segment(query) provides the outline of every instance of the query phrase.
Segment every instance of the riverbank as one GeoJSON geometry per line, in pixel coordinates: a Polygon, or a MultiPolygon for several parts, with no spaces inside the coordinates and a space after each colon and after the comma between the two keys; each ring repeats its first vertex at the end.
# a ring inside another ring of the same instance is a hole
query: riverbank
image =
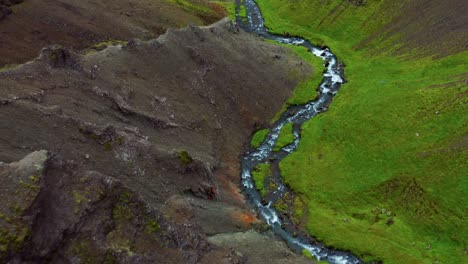
{"type": "MultiPolygon", "coordinates": [[[[347,81],[329,111],[305,124],[302,133],[302,140],[297,151],[282,161],[280,166],[285,182],[308,203],[307,230],[330,246],[351,250],[367,260],[382,260],[386,263],[424,263],[429,262],[454,263],[461,262],[466,256],[464,245],[467,231],[463,221],[463,206],[466,202],[466,126],[466,69],[464,65],[468,54],[459,51],[456,41],[444,43],[444,48],[436,49],[431,53],[424,49],[428,45],[442,45],[443,37],[423,44],[405,40],[413,36],[424,40],[421,30],[430,30],[430,24],[416,32],[408,32],[399,39],[394,38],[369,40],[370,36],[377,33],[391,21],[398,23],[404,19],[398,17],[408,6],[392,6],[386,1],[372,2],[361,6],[343,2],[340,6],[332,2],[304,1],[286,4],[282,1],[260,1],[259,3],[268,27],[274,32],[302,36],[314,42],[327,44],[347,65],[347,81]],[[387,12],[396,12],[390,16],[383,16],[387,12]],[[390,17],[386,21],[375,17],[390,17]],[[451,47],[452,53],[447,53],[446,47],[451,47]]],[[[456,5],[451,5],[448,15],[456,5]]],[[[444,33],[436,30],[435,35],[444,33]]]]}

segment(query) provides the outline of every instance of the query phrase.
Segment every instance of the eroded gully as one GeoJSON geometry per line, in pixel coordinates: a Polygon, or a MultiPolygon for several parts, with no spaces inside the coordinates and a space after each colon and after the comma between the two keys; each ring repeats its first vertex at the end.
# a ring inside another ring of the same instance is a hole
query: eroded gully
{"type": "Polygon", "coordinates": [[[295,151],[300,141],[300,129],[303,123],[322,112],[326,111],[341,86],[345,82],[343,66],[338,61],[335,55],[327,48],[318,47],[299,37],[288,37],[269,33],[268,29],[264,25],[264,20],[257,4],[252,0],[245,0],[244,4],[247,11],[247,18],[245,22],[239,16],[239,4],[236,11],[237,23],[245,30],[256,34],[264,38],[276,41],[280,43],[305,47],[314,55],[323,59],[326,69],[323,74],[323,79],[318,89],[317,99],[306,104],[289,107],[272,126],[264,140],[260,146],[245,153],[242,158],[242,170],[241,175],[243,188],[249,200],[256,208],[261,218],[270,226],[274,233],[284,239],[291,248],[299,252],[305,250],[319,260],[335,264],[364,263],[351,253],[328,248],[311,237],[296,237],[284,227],[283,223],[289,219],[281,219],[280,214],[273,208],[274,203],[288,191],[279,175],[278,164],[285,157],[295,151]],[[262,198],[256,188],[252,178],[252,172],[258,164],[270,162],[276,173],[275,181],[277,188],[266,200],[262,198]],[[284,147],[279,151],[273,151],[282,127],[289,123],[293,123],[293,132],[295,139],[292,143],[284,147]]]}

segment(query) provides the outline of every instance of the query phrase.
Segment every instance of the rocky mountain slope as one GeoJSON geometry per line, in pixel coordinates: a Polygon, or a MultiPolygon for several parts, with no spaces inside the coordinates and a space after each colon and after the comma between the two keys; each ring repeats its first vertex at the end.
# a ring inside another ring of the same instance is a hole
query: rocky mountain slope
{"type": "Polygon", "coordinates": [[[186,26],[190,24],[210,24],[222,18],[225,12],[222,7],[204,0],[189,0],[179,1],[157,0],[106,0],[100,1],[76,0],[1,0],[0,5],[0,66],[11,64],[18,64],[34,59],[41,49],[50,44],[59,44],[75,50],[81,50],[96,44],[111,43],[117,41],[125,41],[131,38],[152,39],[162,34],[169,28],[177,28],[186,26]]]}
{"type": "Polygon", "coordinates": [[[274,239],[254,232],[252,239],[240,244],[227,245],[222,238],[208,240],[207,236],[245,231],[259,225],[254,213],[247,207],[238,189],[239,182],[238,159],[253,130],[273,117],[298,83],[311,73],[312,68],[285,48],[274,46],[239,30],[232,24],[224,20],[214,26],[203,28],[193,26],[180,30],[170,30],[158,39],[147,41],[134,39],[123,45],[110,46],[103,50],[81,55],[61,46],[51,46],[42,50],[37,59],[0,73],[0,174],[2,204],[0,208],[0,251],[2,262],[13,263],[196,263],[243,263],[253,255],[267,256],[280,249],[284,252],[271,263],[300,263],[307,260],[292,253],[282,243],[255,253],[244,243],[272,243],[274,239]]]}

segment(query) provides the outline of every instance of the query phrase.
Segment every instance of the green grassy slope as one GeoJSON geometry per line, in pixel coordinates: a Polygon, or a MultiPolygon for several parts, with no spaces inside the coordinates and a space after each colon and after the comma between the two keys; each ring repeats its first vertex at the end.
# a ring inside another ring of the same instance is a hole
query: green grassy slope
{"type": "Polygon", "coordinates": [[[294,142],[295,136],[294,138],[293,129],[293,125],[292,123],[288,123],[284,125],[281,130],[275,146],[274,145],[273,151],[279,151],[284,147],[294,142]]]}
{"type": "Polygon", "coordinates": [[[226,1],[195,0],[165,0],[172,3],[187,11],[196,15],[202,19],[205,22],[209,24],[217,21],[217,20],[228,12],[232,14],[234,6],[232,5],[228,5],[226,1]]]}
{"type": "Polygon", "coordinates": [[[265,185],[266,178],[270,175],[271,171],[270,168],[270,164],[258,164],[254,169],[252,173],[252,176],[257,189],[260,193],[262,197],[266,195],[267,191],[267,189],[265,185]]]}
{"type": "Polygon", "coordinates": [[[299,0],[292,1],[272,0],[258,0],[268,26],[272,31],[302,36],[316,43],[328,45],[345,63],[347,80],[328,112],[308,121],[303,128],[301,144],[296,152],[284,160],[280,165],[285,181],[308,202],[309,216],[307,226],[310,233],[332,246],[353,251],[367,260],[382,260],[386,263],[467,263],[466,247],[468,234],[465,222],[468,186],[467,145],[467,88],[466,81],[468,52],[461,52],[437,59],[426,56],[428,52],[415,46],[405,49],[404,35],[395,34],[365,42],[368,38],[387,26],[408,1],[366,1],[365,5],[358,7],[343,1],[299,0]]]}

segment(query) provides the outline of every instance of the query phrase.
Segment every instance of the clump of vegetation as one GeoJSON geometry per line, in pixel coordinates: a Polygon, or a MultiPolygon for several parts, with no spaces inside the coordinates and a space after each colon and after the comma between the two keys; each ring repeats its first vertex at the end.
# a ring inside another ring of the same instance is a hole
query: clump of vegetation
{"type": "Polygon", "coordinates": [[[160,229],[160,226],[157,221],[149,219],[146,220],[146,225],[145,230],[147,233],[148,234],[153,235],[157,233],[160,229]]]}
{"type": "Polygon", "coordinates": [[[30,190],[34,192],[37,192],[40,188],[39,184],[40,176],[36,175],[31,175],[26,181],[22,180],[19,182],[22,187],[30,190]]]}
{"type": "Polygon", "coordinates": [[[281,149],[282,148],[294,142],[295,137],[293,133],[293,123],[288,123],[284,125],[281,130],[275,146],[273,150],[276,151],[280,151],[281,149]]]}
{"type": "Polygon", "coordinates": [[[284,200],[285,199],[281,199],[279,200],[274,204],[274,208],[279,212],[286,214],[288,213],[289,206],[288,205],[284,200]]]}
{"type": "Polygon", "coordinates": [[[75,256],[79,257],[80,262],[85,263],[91,263],[93,259],[92,260],[93,255],[89,253],[92,251],[93,246],[91,246],[89,241],[74,239],[76,240],[73,240],[70,246],[67,251],[67,254],[71,256],[75,256]]]}
{"type": "Polygon", "coordinates": [[[223,12],[226,12],[228,16],[229,19],[234,21],[236,19],[235,15],[236,9],[236,1],[231,1],[233,2],[227,1],[211,1],[212,3],[223,7],[226,10],[223,12]]]}
{"type": "Polygon", "coordinates": [[[218,20],[226,15],[226,11],[225,7],[227,4],[220,5],[219,1],[194,0],[193,0],[168,0],[177,5],[187,11],[198,16],[205,22],[212,23],[218,20]]]}
{"type": "Polygon", "coordinates": [[[8,252],[13,251],[19,251],[27,237],[30,235],[30,230],[27,226],[23,226],[20,224],[16,224],[11,221],[9,221],[10,226],[0,226],[0,258],[8,252]]]}
{"type": "Polygon", "coordinates": [[[105,151],[111,151],[112,149],[112,141],[106,141],[103,145],[105,151]]]}
{"type": "Polygon", "coordinates": [[[187,151],[183,150],[181,151],[179,151],[178,158],[179,156],[179,161],[184,165],[188,165],[193,162],[193,159],[187,151]]]}
{"type": "Polygon", "coordinates": [[[266,195],[265,183],[266,179],[270,174],[271,172],[270,168],[270,164],[266,163],[264,164],[260,164],[256,166],[252,172],[252,177],[255,185],[257,189],[260,193],[262,197],[266,195]]]}
{"type": "Polygon", "coordinates": [[[117,144],[122,145],[124,142],[124,138],[121,136],[117,137],[116,140],[117,144]]]}
{"type": "Polygon", "coordinates": [[[316,260],[313,256],[308,250],[304,249],[303,248],[302,253],[303,255],[312,260],[316,260]]]}
{"type": "Polygon", "coordinates": [[[79,205],[86,201],[87,201],[87,200],[86,196],[79,192],[75,190],[74,191],[73,189],[72,194],[76,203],[79,205]]]}
{"type": "Polygon", "coordinates": [[[307,103],[316,99],[317,95],[317,89],[322,80],[323,76],[322,73],[325,69],[323,64],[323,60],[319,57],[311,55],[309,51],[305,48],[300,46],[294,46],[288,45],[289,48],[297,55],[303,59],[312,66],[313,73],[305,80],[301,80],[297,87],[294,89],[293,94],[287,101],[287,106],[294,105],[298,105],[307,103]]]}
{"type": "Polygon", "coordinates": [[[257,131],[252,138],[251,142],[251,146],[255,148],[258,148],[265,139],[269,132],[269,130],[267,129],[262,129],[257,131]]]}
{"type": "Polygon", "coordinates": [[[0,72],[9,71],[17,68],[21,65],[17,64],[10,64],[6,65],[0,67],[0,72]]]}
{"type": "Polygon", "coordinates": [[[118,253],[125,253],[130,256],[133,256],[135,253],[131,242],[127,236],[118,230],[113,230],[115,231],[110,232],[107,237],[109,242],[110,242],[110,246],[112,250],[118,253]]]}
{"type": "Polygon", "coordinates": [[[293,81],[299,81],[299,84],[295,88],[292,95],[287,99],[286,104],[283,105],[282,110],[278,112],[272,120],[271,123],[275,122],[288,107],[292,105],[298,105],[307,103],[316,99],[317,97],[317,90],[323,78],[322,74],[325,69],[323,61],[320,57],[314,56],[305,48],[301,46],[295,46],[284,44],[280,44],[276,42],[271,40],[266,40],[270,43],[278,45],[283,46],[290,49],[292,54],[298,56],[312,67],[312,73],[305,79],[297,80],[297,72],[290,72],[290,79],[293,81]]]}
{"type": "Polygon", "coordinates": [[[316,262],[314,263],[321,264],[326,264],[329,262],[325,261],[320,261],[315,258],[311,253],[311,252],[305,249],[303,249],[302,252],[303,255],[308,258],[314,261],[316,262]]]}
{"type": "Polygon", "coordinates": [[[301,197],[297,195],[294,198],[292,206],[292,212],[291,221],[296,224],[300,224],[303,223],[303,220],[306,215],[307,206],[306,203],[303,202],[301,197]]]}
{"type": "Polygon", "coordinates": [[[239,16],[245,20],[247,19],[247,11],[245,5],[244,6],[245,0],[241,0],[241,5],[239,11],[239,16]]]}
{"type": "Polygon", "coordinates": [[[75,214],[78,214],[80,210],[81,207],[87,202],[88,202],[88,199],[85,194],[79,191],[75,190],[72,191],[73,198],[75,202],[74,211],[75,214]]]}
{"type": "Polygon", "coordinates": [[[128,44],[128,41],[110,39],[110,40],[99,42],[88,48],[84,50],[83,51],[82,53],[86,54],[90,54],[106,49],[107,47],[121,45],[123,46],[128,44]]]}

